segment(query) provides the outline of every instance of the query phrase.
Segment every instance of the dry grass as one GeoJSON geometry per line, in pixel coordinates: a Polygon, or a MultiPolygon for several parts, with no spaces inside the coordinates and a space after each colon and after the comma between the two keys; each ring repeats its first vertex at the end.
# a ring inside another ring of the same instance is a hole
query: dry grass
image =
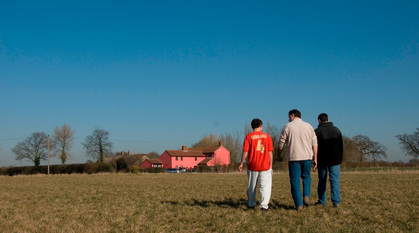
{"type": "MultiPolygon", "coordinates": [[[[331,206],[329,193],[326,207],[311,206],[299,212],[292,210],[292,200],[290,192],[288,173],[274,172],[273,189],[270,211],[265,213],[257,209],[253,210],[246,210],[246,192],[247,178],[246,173],[213,174],[122,174],[30,176],[0,177],[0,232],[176,232],[180,231],[193,232],[418,232],[419,200],[419,171],[400,172],[341,172],[342,206],[336,209],[331,206]]],[[[316,174],[312,174],[312,203],[316,201],[317,196],[316,192],[317,180],[316,174]]]]}

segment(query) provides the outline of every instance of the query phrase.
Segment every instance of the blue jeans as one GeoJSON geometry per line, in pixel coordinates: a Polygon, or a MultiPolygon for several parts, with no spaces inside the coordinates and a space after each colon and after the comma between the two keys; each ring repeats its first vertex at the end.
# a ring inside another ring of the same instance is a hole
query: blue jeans
{"type": "Polygon", "coordinates": [[[303,201],[301,193],[300,181],[300,177],[303,181],[303,195],[309,197],[310,197],[311,180],[311,176],[310,174],[312,162],[311,160],[305,160],[303,161],[289,161],[288,163],[290,180],[291,188],[291,193],[296,207],[303,206],[303,201]]]}
{"type": "Polygon", "coordinates": [[[341,198],[340,200],[339,178],[340,169],[340,165],[336,165],[334,166],[318,166],[318,175],[319,181],[317,191],[319,199],[319,202],[323,205],[327,204],[326,203],[326,191],[327,177],[327,173],[329,173],[330,184],[331,188],[331,200],[333,204],[340,204],[341,198]]]}

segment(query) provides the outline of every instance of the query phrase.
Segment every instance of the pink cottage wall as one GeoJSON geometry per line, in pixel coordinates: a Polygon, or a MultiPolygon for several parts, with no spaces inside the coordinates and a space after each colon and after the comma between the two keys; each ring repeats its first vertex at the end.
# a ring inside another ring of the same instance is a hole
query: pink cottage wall
{"type": "Polygon", "coordinates": [[[178,168],[182,167],[187,169],[191,169],[199,165],[197,164],[205,158],[206,157],[199,157],[183,156],[178,156],[176,161],[176,156],[173,156],[172,159],[172,168],[178,168]]]}
{"type": "Polygon", "coordinates": [[[208,166],[227,165],[231,164],[230,163],[230,153],[227,149],[222,146],[220,146],[214,153],[214,158],[207,163],[208,166]]]}
{"type": "Polygon", "coordinates": [[[198,165],[198,163],[204,159],[206,158],[203,156],[199,156],[195,157],[195,156],[170,156],[168,152],[166,150],[159,158],[159,160],[163,162],[163,167],[166,168],[182,168],[180,167],[187,168],[191,168],[191,169],[198,165]],[[176,157],[177,157],[177,161],[176,158],[176,157]]]}
{"type": "MultiPolygon", "coordinates": [[[[183,167],[188,169],[189,168],[193,168],[198,165],[199,161],[200,162],[207,157],[201,156],[177,156],[177,160],[176,161],[176,156],[170,156],[170,155],[166,150],[159,158],[159,160],[163,162],[162,166],[165,168],[178,168],[183,167]]],[[[214,153],[214,158],[208,162],[207,166],[225,165],[229,165],[230,163],[230,153],[227,149],[222,146],[220,146],[214,153]]]]}

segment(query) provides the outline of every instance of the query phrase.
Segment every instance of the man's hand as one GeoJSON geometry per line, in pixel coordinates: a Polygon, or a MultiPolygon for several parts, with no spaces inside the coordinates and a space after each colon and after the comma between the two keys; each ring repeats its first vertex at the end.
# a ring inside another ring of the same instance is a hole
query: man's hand
{"type": "Polygon", "coordinates": [[[281,155],[282,155],[283,148],[279,148],[278,151],[277,161],[280,162],[284,161],[283,160],[281,155]]]}
{"type": "Polygon", "coordinates": [[[316,172],[317,170],[317,160],[318,148],[317,146],[313,146],[313,161],[312,159],[313,171],[316,172]]]}
{"type": "Polygon", "coordinates": [[[314,173],[315,172],[317,172],[317,160],[313,160],[312,163],[314,173]]]}
{"type": "Polygon", "coordinates": [[[238,171],[241,172],[243,167],[243,165],[248,155],[248,152],[247,151],[243,151],[242,158],[241,162],[238,168],[238,171]]]}

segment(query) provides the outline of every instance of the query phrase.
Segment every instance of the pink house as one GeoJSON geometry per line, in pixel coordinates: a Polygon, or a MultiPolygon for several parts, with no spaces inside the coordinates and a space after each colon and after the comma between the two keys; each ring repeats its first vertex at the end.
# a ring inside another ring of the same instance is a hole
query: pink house
{"type": "Polygon", "coordinates": [[[191,148],[188,150],[195,151],[202,151],[202,152],[206,157],[205,159],[199,162],[199,165],[215,166],[224,165],[229,165],[230,163],[230,153],[223,145],[221,140],[218,147],[207,147],[195,148],[191,148]]]}
{"type": "Polygon", "coordinates": [[[175,168],[177,169],[182,167],[187,169],[191,169],[198,166],[196,165],[202,160],[206,158],[206,156],[200,151],[189,151],[186,146],[182,146],[182,150],[166,150],[159,158],[159,160],[163,163],[163,167],[168,168],[175,168]]]}
{"type": "Polygon", "coordinates": [[[143,161],[144,162],[139,165],[140,170],[141,169],[143,169],[153,167],[162,167],[162,163],[163,164],[160,160],[156,159],[147,159],[143,161]]]}
{"type": "Polygon", "coordinates": [[[182,150],[166,150],[158,159],[163,163],[163,167],[168,168],[175,168],[177,169],[182,167],[188,169],[192,169],[198,167],[198,163],[200,165],[214,166],[221,165],[228,165],[230,162],[230,152],[226,148],[222,146],[222,142],[219,143],[221,144],[217,147],[187,148],[187,146],[182,146],[182,150]]]}

